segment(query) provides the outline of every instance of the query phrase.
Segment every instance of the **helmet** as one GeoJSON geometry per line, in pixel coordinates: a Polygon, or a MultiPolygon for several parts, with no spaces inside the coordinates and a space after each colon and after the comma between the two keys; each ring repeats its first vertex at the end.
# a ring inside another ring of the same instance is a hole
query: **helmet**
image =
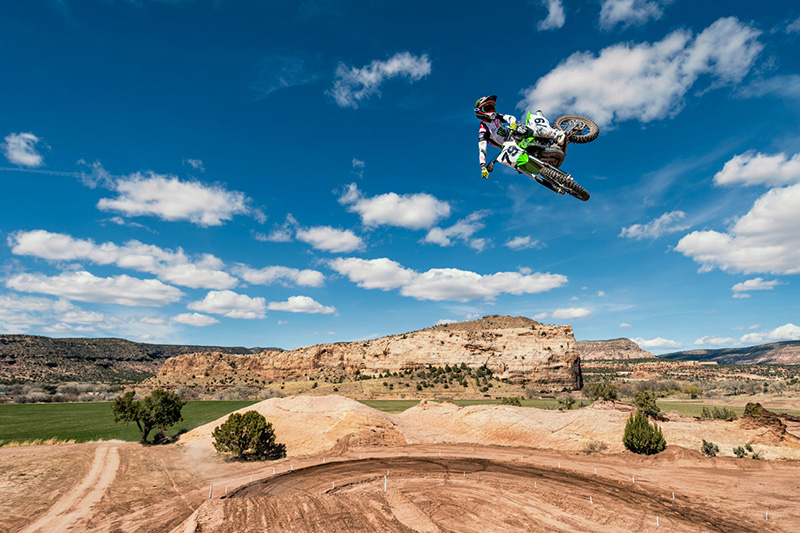
{"type": "Polygon", "coordinates": [[[495,105],[497,97],[496,95],[483,97],[477,100],[475,104],[475,111],[477,118],[483,121],[490,121],[495,119],[497,115],[495,105]]]}

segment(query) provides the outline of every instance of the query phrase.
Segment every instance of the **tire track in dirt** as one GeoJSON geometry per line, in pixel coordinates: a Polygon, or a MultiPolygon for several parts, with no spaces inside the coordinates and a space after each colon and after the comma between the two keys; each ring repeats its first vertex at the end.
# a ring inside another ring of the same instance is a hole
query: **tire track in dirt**
{"type": "MultiPolygon", "coordinates": [[[[691,525],[704,531],[739,532],[770,531],[774,529],[733,513],[709,509],[700,502],[693,503],[665,500],[641,485],[630,486],[619,481],[601,478],[566,470],[544,468],[533,465],[474,458],[387,457],[322,464],[299,469],[246,485],[230,493],[225,499],[249,498],[266,496],[279,497],[301,494],[334,494],[361,490],[357,486],[383,486],[383,475],[389,470],[393,479],[443,479],[468,477],[477,483],[476,490],[483,483],[497,483],[514,492],[518,483],[529,486],[535,480],[548,485],[562,495],[580,494],[582,499],[588,500],[588,494],[593,494],[596,501],[602,501],[619,512],[630,511],[640,515],[644,513],[670,520],[677,524],[691,525]],[[332,479],[338,480],[333,489],[329,484],[332,479]]],[[[552,508],[553,517],[560,515],[562,520],[570,516],[570,508],[556,505],[552,508]]],[[[407,506],[404,510],[411,516],[420,510],[407,506]]],[[[435,521],[425,520],[427,527],[436,527],[435,521]]],[[[399,500],[389,500],[394,505],[400,504],[399,500]]]]}
{"type": "Polygon", "coordinates": [[[93,462],[88,473],[78,485],[71,489],[60,499],[42,516],[29,525],[22,529],[20,533],[36,533],[40,532],[49,533],[59,531],[68,531],[80,521],[84,521],[92,516],[92,507],[101,500],[107,489],[114,480],[120,465],[120,459],[118,447],[112,444],[100,444],[97,448],[93,462]]]}

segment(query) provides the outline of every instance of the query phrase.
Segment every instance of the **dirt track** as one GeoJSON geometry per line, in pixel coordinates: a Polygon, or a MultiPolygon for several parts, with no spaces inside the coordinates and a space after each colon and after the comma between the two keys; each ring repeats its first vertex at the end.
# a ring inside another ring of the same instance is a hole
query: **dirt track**
{"type": "Polygon", "coordinates": [[[110,443],[104,443],[97,447],[90,471],[76,487],[70,490],[51,507],[44,515],[28,526],[21,530],[22,533],[50,532],[59,530],[64,531],[76,526],[79,521],[91,515],[91,508],[100,501],[116,476],[120,463],[120,459],[117,446],[110,443]]]}

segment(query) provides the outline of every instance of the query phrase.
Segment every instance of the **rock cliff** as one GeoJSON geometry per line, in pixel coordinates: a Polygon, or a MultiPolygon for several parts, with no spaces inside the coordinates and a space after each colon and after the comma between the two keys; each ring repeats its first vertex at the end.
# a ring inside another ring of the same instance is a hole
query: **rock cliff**
{"type": "Polygon", "coordinates": [[[162,383],[182,383],[189,376],[206,376],[221,380],[246,374],[272,380],[286,380],[299,379],[323,373],[335,373],[371,375],[415,369],[428,366],[440,367],[464,364],[474,369],[486,365],[498,377],[516,382],[530,382],[543,391],[574,390],[582,388],[580,363],[571,326],[545,325],[523,317],[510,317],[493,315],[474,321],[441,325],[413,332],[359,342],[323,344],[286,351],[236,355],[210,352],[177,356],[166,360],[157,378],[162,383]]]}
{"type": "Polygon", "coordinates": [[[626,338],[619,338],[611,340],[583,341],[578,341],[575,343],[576,349],[582,361],[607,360],[634,359],[655,358],[652,353],[643,350],[634,342],[626,338]]]}

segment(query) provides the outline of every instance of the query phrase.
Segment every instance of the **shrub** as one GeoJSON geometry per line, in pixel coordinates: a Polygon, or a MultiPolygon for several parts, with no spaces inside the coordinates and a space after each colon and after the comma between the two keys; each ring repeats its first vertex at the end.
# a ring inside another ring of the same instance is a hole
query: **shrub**
{"type": "Polygon", "coordinates": [[[701,388],[694,385],[688,385],[684,387],[683,388],[683,392],[688,395],[689,395],[691,399],[696,399],[697,397],[701,392],[701,388]]]}
{"type": "Polygon", "coordinates": [[[237,413],[231,414],[226,421],[215,429],[212,434],[214,439],[214,447],[218,452],[231,453],[238,458],[251,459],[276,459],[285,457],[286,453],[285,444],[275,443],[275,435],[271,423],[266,422],[265,417],[256,411],[248,411],[243,414],[237,413]]]}
{"type": "Polygon", "coordinates": [[[701,450],[703,454],[709,457],[716,457],[719,452],[719,447],[715,444],[713,442],[707,441],[703,439],[702,443],[701,450]]]}
{"type": "Polygon", "coordinates": [[[734,455],[738,458],[744,458],[747,454],[746,450],[741,446],[739,446],[733,449],[733,451],[734,455]]]}
{"type": "Polygon", "coordinates": [[[516,397],[505,397],[501,399],[500,404],[503,405],[521,406],[521,402],[520,398],[516,397]]]}
{"type": "Polygon", "coordinates": [[[559,410],[571,410],[575,403],[575,399],[571,393],[563,393],[558,398],[559,410]]]}
{"type": "Polygon", "coordinates": [[[735,420],[737,417],[736,413],[733,410],[726,407],[718,407],[714,406],[711,410],[707,407],[703,407],[701,417],[709,419],[730,420],[735,420]]]}
{"type": "Polygon", "coordinates": [[[588,443],[583,449],[583,453],[590,455],[595,453],[599,453],[606,450],[608,446],[605,442],[599,441],[592,441],[588,443]]]}
{"type": "Polygon", "coordinates": [[[615,385],[608,383],[593,383],[588,385],[585,392],[587,397],[591,400],[598,400],[613,401],[618,399],[618,390],[615,385]]]}
{"type": "Polygon", "coordinates": [[[638,393],[635,399],[635,405],[639,411],[645,415],[645,416],[657,419],[661,418],[661,410],[656,401],[656,397],[654,392],[650,390],[645,390],[638,393]]]}
{"type": "Polygon", "coordinates": [[[623,443],[627,449],[635,453],[650,455],[658,453],[664,450],[666,446],[666,442],[659,426],[654,423],[650,423],[647,416],[641,410],[635,414],[631,414],[626,424],[623,437],[623,443]]]}

